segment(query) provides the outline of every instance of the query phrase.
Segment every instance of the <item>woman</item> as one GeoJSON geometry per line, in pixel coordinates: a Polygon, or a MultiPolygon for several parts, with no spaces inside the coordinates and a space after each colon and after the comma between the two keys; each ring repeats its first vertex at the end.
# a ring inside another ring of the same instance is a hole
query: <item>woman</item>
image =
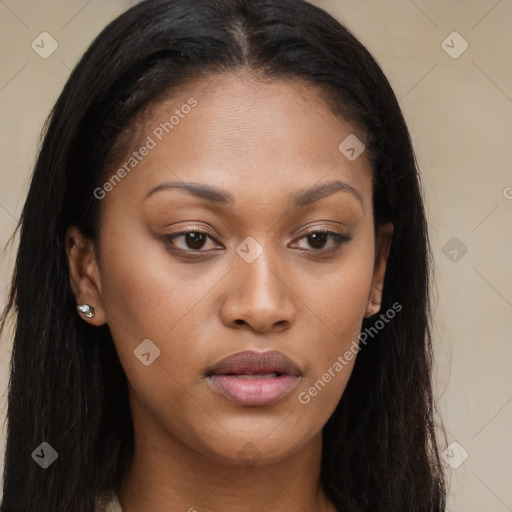
{"type": "Polygon", "coordinates": [[[430,308],[429,304],[430,254],[419,179],[409,135],[395,95],[377,63],[351,33],[324,11],[301,0],[149,0],[132,8],[104,28],[75,68],[49,118],[22,217],[19,249],[8,308],[17,312],[8,409],[8,427],[2,512],[176,511],[442,511],[445,506],[445,487],[437,448],[431,380],[430,308]]]}

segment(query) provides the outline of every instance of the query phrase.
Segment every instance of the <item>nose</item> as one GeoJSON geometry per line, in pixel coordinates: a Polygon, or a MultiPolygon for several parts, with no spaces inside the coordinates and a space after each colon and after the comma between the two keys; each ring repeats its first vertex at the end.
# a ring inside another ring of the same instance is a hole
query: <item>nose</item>
{"type": "Polygon", "coordinates": [[[250,263],[237,256],[234,263],[234,267],[231,271],[228,286],[220,312],[223,323],[232,328],[247,328],[260,333],[278,332],[290,328],[296,318],[296,310],[293,299],[294,294],[291,288],[292,283],[286,278],[275,258],[270,258],[269,251],[264,249],[261,255],[250,263]]]}

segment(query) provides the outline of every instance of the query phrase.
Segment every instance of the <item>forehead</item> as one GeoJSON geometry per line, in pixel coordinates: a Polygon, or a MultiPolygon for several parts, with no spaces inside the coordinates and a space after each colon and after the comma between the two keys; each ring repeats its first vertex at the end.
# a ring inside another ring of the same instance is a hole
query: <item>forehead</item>
{"type": "Polygon", "coordinates": [[[139,161],[129,177],[130,187],[140,188],[144,193],[161,182],[179,180],[210,184],[239,193],[259,191],[260,197],[269,198],[314,184],[340,179],[359,189],[362,195],[371,191],[371,173],[369,160],[364,152],[352,162],[340,151],[339,146],[350,135],[364,141],[364,134],[355,126],[333,113],[316,87],[303,81],[259,80],[245,74],[223,74],[209,77],[174,92],[172,96],[152,105],[132,128],[136,140],[123,160],[117,163],[113,170],[127,162],[133,152],[145,146],[152,147],[139,161]]]}

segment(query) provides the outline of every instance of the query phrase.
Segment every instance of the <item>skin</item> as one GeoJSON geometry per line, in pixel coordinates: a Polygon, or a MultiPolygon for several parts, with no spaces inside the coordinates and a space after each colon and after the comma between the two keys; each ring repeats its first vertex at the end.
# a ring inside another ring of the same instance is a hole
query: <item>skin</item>
{"type": "Polygon", "coordinates": [[[135,455],[132,467],[118,494],[124,512],[180,510],[187,511],[335,511],[320,485],[321,431],[344,391],[355,361],[355,357],[307,404],[299,403],[298,394],[307,391],[357,339],[363,318],[378,313],[393,226],[387,223],[375,237],[372,207],[372,175],[366,153],[351,162],[337,148],[350,133],[364,140],[357,128],[333,114],[312,85],[279,81],[262,82],[240,72],[218,76],[212,81],[199,83],[152,107],[134,128],[138,139],[132,150],[138,149],[157,126],[194,96],[198,104],[100,203],[100,228],[96,245],[84,238],[75,226],[68,229],[66,239],[71,285],[77,301],[95,307],[95,317],[83,320],[97,327],[107,322],[128,380],[135,435],[135,455]],[[209,387],[203,375],[209,366],[241,350],[265,351],[279,349],[296,363],[302,373],[296,388],[274,405],[255,408],[236,405],[209,387]],[[234,196],[233,205],[213,203],[176,188],[157,191],[144,200],[149,190],[167,181],[192,182],[214,186],[234,196]],[[354,187],[362,202],[352,192],[342,189],[304,207],[291,208],[292,193],[335,180],[354,187]],[[133,352],[144,339],[149,339],[160,349],[160,356],[145,367],[133,352]],[[251,264],[238,255],[235,249],[250,235],[264,250],[251,264]],[[322,228],[353,238],[338,247],[330,236],[319,242],[306,235],[322,228]],[[196,229],[207,231],[211,237],[196,245],[184,236],[165,241],[163,236],[196,229]]]}

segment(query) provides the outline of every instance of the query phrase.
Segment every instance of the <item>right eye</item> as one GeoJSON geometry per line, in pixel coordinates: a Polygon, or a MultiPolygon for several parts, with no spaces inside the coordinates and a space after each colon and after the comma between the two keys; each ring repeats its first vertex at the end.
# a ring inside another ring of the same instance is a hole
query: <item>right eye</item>
{"type": "Polygon", "coordinates": [[[163,241],[167,244],[171,246],[171,249],[177,249],[178,251],[191,252],[207,252],[207,250],[201,250],[209,239],[218,244],[218,243],[210,234],[205,231],[194,229],[187,230],[176,233],[163,236],[163,241]]]}

